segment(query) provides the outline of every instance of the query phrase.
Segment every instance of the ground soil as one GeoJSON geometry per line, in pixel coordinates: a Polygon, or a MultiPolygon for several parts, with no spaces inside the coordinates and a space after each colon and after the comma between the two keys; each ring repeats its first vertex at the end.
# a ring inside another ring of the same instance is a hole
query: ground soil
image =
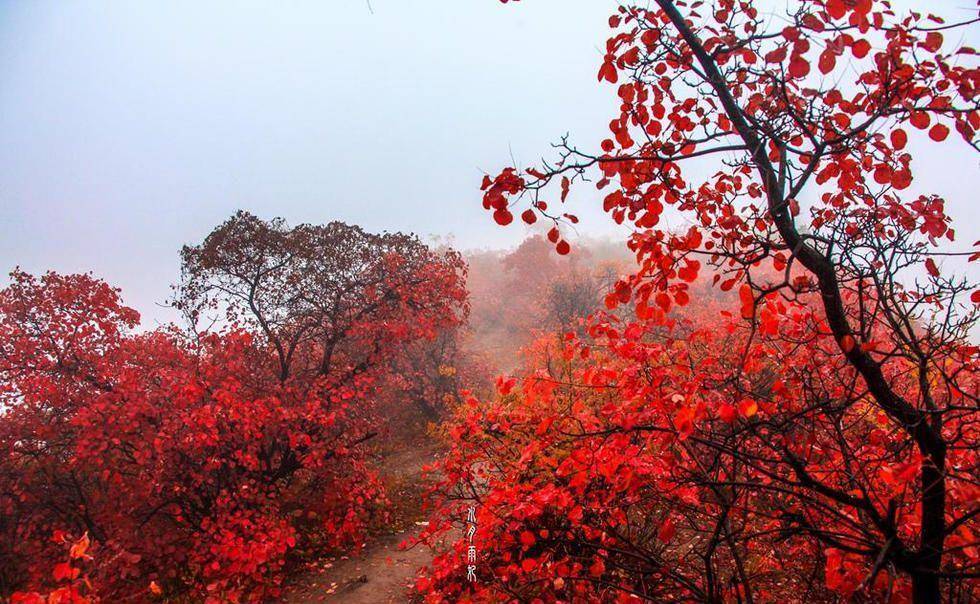
{"type": "Polygon", "coordinates": [[[363,548],[350,556],[323,559],[312,564],[308,570],[291,579],[288,583],[281,601],[288,604],[340,603],[349,604],[377,604],[412,601],[410,587],[414,582],[418,569],[430,563],[432,558],[430,549],[420,544],[407,549],[400,547],[403,542],[410,542],[424,527],[424,516],[421,507],[427,485],[432,479],[423,477],[422,467],[435,460],[436,450],[430,441],[423,440],[413,443],[399,443],[396,449],[380,453],[379,465],[388,490],[391,519],[384,529],[376,530],[366,541],[363,548]]]}

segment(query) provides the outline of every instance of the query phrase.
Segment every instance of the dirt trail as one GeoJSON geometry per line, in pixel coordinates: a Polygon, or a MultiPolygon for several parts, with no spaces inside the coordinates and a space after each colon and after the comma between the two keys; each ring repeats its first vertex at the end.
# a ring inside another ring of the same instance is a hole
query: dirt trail
{"type": "Polygon", "coordinates": [[[296,577],[287,585],[281,601],[287,604],[341,603],[348,604],[378,604],[411,601],[409,587],[414,581],[416,571],[431,562],[431,551],[426,547],[419,545],[407,550],[398,548],[401,542],[417,535],[423,528],[421,521],[421,502],[426,483],[422,478],[422,467],[435,459],[435,449],[424,446],[401,451],[385,458],[382,467],[393,509],[394,525],[385,533],[370,536],[362,550],[353,555],[321,561],[319,568],[296,577]]]}

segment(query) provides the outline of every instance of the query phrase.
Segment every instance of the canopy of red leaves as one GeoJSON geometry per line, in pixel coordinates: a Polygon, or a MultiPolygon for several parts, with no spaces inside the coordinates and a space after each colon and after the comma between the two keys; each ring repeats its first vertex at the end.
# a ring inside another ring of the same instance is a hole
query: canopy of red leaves
{"type": "MultiPolygon", "coordinates": [[[[87,572],[85,595],[112,601],[170,596],[217,602],[262,600],[277,595],[285,569],[306,557],[355,547],[372,517],[383,515],[384,492],[366,456],[365,444],[380,430],[373,406],[395,365],[382,361],[406,347],[421,346],[461,320],[456,308],[466,296],[455,257],[420,252],[414,259],[395,253],[373,254],[369,238],[365,252],[372,260],[358,267],[350,263],[316,276],[325,281],[343,278],[365,283],[360,291],[344,290],[344,324],[325,322],[311,310],[266,332],[254,326],[262,314],[211,332],[183,331],[171,326],[134,334],[140,317],[121,302],[118,291],[90,275],[12,273],[10,286],[0,292],[0,526],[0,589],[20,588],[25,602],[46,585],[57,584],[47,601],[56,602],[65,581],[77,579],[77,570],[63,564],[63,539],[51,540],[52,534],[88,535],[98,562],[87,572]],[[276,343],[296,340],[286,372],[276,343]],[[294,337],[299,333],[332,334],[329,354],[322,339],[294,337]]],[[[310,290],[262,292],[267,303],[277,295],[293,298],[310,290]]],[[[244,250],[255,243],[238,239],[232,245],[244,250]]]]}
{"type": "Polygon", "coordinates": [[[527,367],[521,389],[505,379],[496,401],[470,401],[449,431],[453,444],[433,533],[460,523],[465,506],[477,507],[478,581],[466,581],[466,541],[458,541],[419,581],[418,589],[433,601],[481,600],[560,601],[832,601],[839,598],[924,602],[973,601],[980,567],[977,492],[978,349],[968,338],[976,323],[980,292],[967,278],[939,269],[946,254],[980,257],[948,249],[956,236],[942,197],[909,193],[913,180],[910,134],[921,130],[920,142],[978,149],[980,71],[973,48],[956,43],[977,19],[952,24],[921,13],[897,14],[888,2],[828,0],[792,2],[777,15],[753,1],[677,2],[624,3],[613,16],[597,80],[613,85],[619,106],[595,152],[560,140],[557,161],[530,168],[508,167],[483,179],[483,205],[497,219],[528,211],[554,223],[548,240],[566,254],[565,226],[578,220],[563,209],[572,183],[591,181],[604,192],[603,207],[615,222],[634,228],[628,243],[639,265],[604,298],[609,315],[596,315],[589,338],[572,338],[527,367]],[[663,227],[666,213],[683,229],[663,227]]]}
{"type": "MultiPolygon", "coordinates": [[[[914,544],[921,528],[918,509],[920,456],[859,388],[832,338],[811,331],[820,320],[808,306],[767,299],[759,306],[767,318],[766,336],[754,335],[741,317],[717,314],[725,305],[704,294],[702,310],[664,322],[596,317],[586,340],[541,340],[520,381],[502,381],[497,398],[464,404],[447,429],[452,442],[427,539],[437,540],[454,527],[464,527],[468,507],[476,508],[477,582],[466,581],[468,539],[457,536],[416,585],[430,601],[632,601],[635,596],[654,601],[736,601],[750,593],[758,602],[832,601],[859,591],[876,599],[906,601],[911,593],[907,577],[874,567],[880,523],[891,523],[897,543],[914,544]]],[[[951,472],[946,510],[950,518],[962,518],[948,536],[950,567],[971,568],[979,555],[975,522],[970,521],[980,490],[967,472],[951,472]]],[[[976,469],[980,435],[967,415],[949,423],[951,467],[976,469]]],[[[973,352],[954,361],[968,378],[961,384],[966,392],[976,393],[977,357],[973,352]]],[[[953,392],[941,403],[955,406],[970,396],[953,392]]],[[[895,381],[911,391],[915,380],[896,374],[895,381]]]]}

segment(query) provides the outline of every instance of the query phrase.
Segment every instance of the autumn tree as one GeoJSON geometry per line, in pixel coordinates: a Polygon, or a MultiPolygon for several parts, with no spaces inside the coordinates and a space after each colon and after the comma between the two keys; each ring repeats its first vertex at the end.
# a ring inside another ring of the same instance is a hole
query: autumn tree
{"type": "Polygon", "coordinates": [[[510,370],[519,365],[520,350],[535,340],[540,331],[561,332],[581,330],[583,319],[600,303],[607,288],[629,263],[630,254],[617,245],[612,251],[601,249],[606,245],[599,241],[580,244],[574,256],[560,256],[545,236],[535,234],[528,237],[512,250],[501,251],[495,250],[471,252],[466,256],[470,266],[467,283],[472,309],[469,326],[473,342],[469,349],[478,349],[494,359],[499,369],[510,370]],[[592,250],[603,253],[593,257],[592,250]]]}
{"type": "Polygon", "coordinates": [[[19,590],[27,601],[46,590],[55,595],[76,589],[73,567],[63,565],[65,537],[90,539],[94,557],[83,593],[113,601],[169,597],[214,602],[266,600],[277,596],[285,572],[304,559],[359,546],[368,524],[384,517],[384,493],[364,445],[381,429],[375,407],[396,366],[389,359],[458,325],[466,310],[462,263],[454,252],[436,253],[406,235],[373,236],[349,225],[286,227],[239,213],[198,248],[187,248],[179,307],[197,323],[193,330],[167,326],[137,334],[138,314],[123,304],[118,291],[90,275],[30,275],[16,270],[0,296],[0,478],[2,597],[19,590]],[[212,310],[224,314],[223,322],[203,323],[212,310]]]}
{"type": "Polygon", "coordinates": [[[431,339],[442,327],[460,323],[466,315],[465,266],[457,251],[433,251],[415,236],[398,233],[370,234],[359,227],[338,222],[321,225],[302,224],[290,229],[281,218],[265,221],[241,210],[213,231],[201,245],[182,248],[183,278],[177,289],[176,305],[198,321],[208,309],[224,311],[230,320],[252,325],[275,351],[280,379],[285,380],[294,375],[327,377],[341,382],[374,368],[396,342],[419,338],[431,339]]]}
{"type": "Polygon", "coordinates": [[[383,403],[390,407],[406,401],[411,403],[410,409],[416,416],[421,410],[421,418],[428,421],[436,421],[441,418],[446,408],[458,402],[459,392],[465,387],[463,383],[478,377],[464,374],[470,363],[462,347],[462,334],[457,328],[440,331],[434,338],[412,343],[390,357],[390,379],[382,388],[394,401],[383,403]]]}
{"type": "Polygon", "coordinates": [[[543,317],[540,303],[549,282],[559,274],[561,267],[550,244],[541,236],[530,236],[512,250],[471,253],[468,259],[471,267],[468,280],[472,309],[470,326],[478,349],[486,350],[499,368],[509,369],[515,366],[519,349],[532,338],[531,332],[540,326],[543,317]]]}
{"type": "Polygon", "coordinates": [[[753,2],[686,3],[657,0],[649,6],[626,4],[615,13],[598,79],[617,85],[620,108],[600,149],[589,153],[563,138],[556,161],[522,171],[510,167],[483,181],[484,204],[497,222],[553,220],[556,250],[567,254],[561,223],[575,220],[561,207],[571,186],[594,175],[611,218],[637,227],[628,244],[640,263],[634,275],[617,283],[605,302],[611,310],[629,302],[637,321],[597,315],[590,339],[569,345],[566,357],[593,359],[559,379],[546,373],[525,383],[518,403],[471,409],[457,426],[449,482],[483,507],[485,584],[461,585],[452,556],[444,557],[421,586],[434,599],[464,592],[487,597],[582,597],[762,601],[848,597],[923,602],[971,600],[977,575],[977,347],[970,343],[980,291],[962,275],[941,269],[955,235],[942,198],[907,194],[914,175],[908,139],[920,130],[935,142],[975,149],[979,120],[975,50],[946,42],[976,22],[947,23],[938,17],[895,13],[887,2],[794,2],[784,14],[766,14],[753,2]],[[688,311],[696,281],[705,270],[720,290],[737,292],[722,320],[703,309],[688,311]],[[658,226],[667,206],[689,224],[674,232],[658,226]]]}
{"type": "Polygon", "coordinates": [[[20,272],[12,274],[13,284],[0,293],[0,325],[2,392],[0,499],[5,515],[4,557],[14,563],[5,569],[5,590],[48,584],[64,553],[58,534],[90,538],[99,561],[89,575],[97,594],[105,598],[146,597],[152,581],[169,595],[188,594],[214,601],[257,599],[276,594],[285,565],[303,553],[353,546],[383,495],[357,444],[372,429],[353,420],[358,404],[367,404],[368,383],[327,390],[279,381],[270,368],[271,353],[248,333],[236,330],[189,336],[170,327],[139,335],[130,333],[139,316],[121,303],[117,291],[91,276],[47,274],[39,279],[20,272]]]}
{"type": "Polygon", "coordinates": [[[584,327],[586,318],[592,314],[618,275],[610,265],[594,269],[580,269],[571,271],[554,279],[548,284],[543,302],[545,313],[545,325],[555,330],[560,334],[574,332],[580,335],[585,335],[584,327]]]}

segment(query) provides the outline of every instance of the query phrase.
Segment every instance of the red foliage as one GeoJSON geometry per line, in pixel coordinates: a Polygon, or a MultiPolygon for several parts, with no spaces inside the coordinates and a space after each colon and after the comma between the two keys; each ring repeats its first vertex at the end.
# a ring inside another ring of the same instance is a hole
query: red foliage
{"type": "MultiPolygon", "coordinates": [[[[466,581],[468,539],[458,537],[417,584],[430,601],[458,601],[467,597],[480,601],[632,601],[632,593],[654,601],[737,599],[749,593],[758,601],[826,601],[861,590],[874,599],[908,600],[911,592],[908,577],[890,566],[872,573],[876,525],[886,514],[898,540],[913,542],[920,529],[917,476],[921,457],[854,386],[854,374],[842,361],[833,338],[809,333],[817,317],[808,306],[766,300],[761,312],[773,312],[771,336],[759,337],[738,317],[709,319],[717,305],[686,318],[625,323],[613,317],[596,319],[590,340],[565,344],[543,340],[527,367],[532,372],[517,388],[512,380],[499,383],[497,399],[465,404],[447,429],[452,441],[429,537],[441,537],[451,526],[462,526],[469,506],[476,508],[477,582],[466,581]],[[820,408],[818,399],[835,401],[833,409],[820,408]],[[787,343],[798,338],[806,338],[806,347],[787,343]]],[[[954,467],[977,468],[979,435],[965,415],[946,425],[952,440],[949,462],[954,467]]],[[[949,568],[968,568],[978,559],[976,525],[967,519],[949,533],[949,568]]],[[[965,475],[949,482],[947,509],[950,518],[969,518],[980,491],[965,475]]],[[[972,356],[953,360],[964,374],[976,375],[978,360],[972,356]]],[[[978,385],[972,376],[961,383],[966,392],[976,392],[978,385]]],[[[948,405],[967,401],[966,395],[951,393],[948,405]]],[[[969,600],[968,584],[960,584],[960,596],[969,600]]],[[[914,383],[895,376],[904,388],[915,389],[914,383]]]]}
{"type": "Polygon", "coordinates": [[[90,543],[90,539],[87,533],[73,542],[63,533],[59,531],[52,536],[52,542],[68,546],[68,560],[56,563],[47,582],[55,585],[43,593],[35,591],[13,593],[10,600],[11,604],[95,604],[101,600],[93,594],[93,587],[83,568],[90,565],[92,557],[87,554],[90,543]]]}
{"type": "Polygon", "coordinates": [[[268,355],[245,333],[232,331],[189,339],[170,329],[137,336],[124,333],[137,322],[137,313],[121,305],[115,290],[89,276],[48,274],[39,280],[23,273],[13,274],[14,284],[0,294],[0,335],[5,352],[0,369],[4,377],[6,413],[0,434],[4,455],[4,509],[12,524],[5,543],[26,566],[19,569],[29,585],[41,581],[56,551],[45,537],[53,530],[87,531],[98,544],[100,566],[92,577],[104,597],[144,590],[152,579],[174,591],[191,589],[218,601],[274,593],[289,551],[299,548],[337,547],[351,543],[362,529],[367,510],[382,496],[356,445],[368,430],[350,411],[367,396],[367,381],[323,390],[300,383],[280,383],[268,372],[268,355]]]}
{"type": "Polygon", "coordinates": [[[625,3],[613,17],[598,80],[615,84],[620,109],[609,124],[610,134],[593,153],[561,140],[559,161],[522,171],[510,167],[483,182],[485,209],[511,212],[526,207],[555,222],[548,241],[568,251],[560,230],[568,214],[549,213],[548,194],[565,200],[570,183],[592,179],[607,192],[602,206],[615,221],[636,227],[629,243],[639,266],[605,298],[607,309],[635,312],[635,318],[598,315],[590,335],[539,358],[521,388],[503,388],[495,401],[467,403],[453,426],[442,503],[431,524],[437,534],[476,506],[477,582],[467,582],[465,539],[439,558],[417,587],[432,600],[599,601],[831,601],[844,598],[932,603],[975,600],[978,556],[978,348],[967,338],[977,319],[975,283],[940,271],[941,246],[955,238],[942,198],[905,195],[913,180],[907,130],[926,130],[931,141],[949,143],[949,133],[977,148],[979,71],[971,47],[952,47],[943,38],[970,25],[915,13],[897,16],[886,2],[833,0],[791,3],[783,24],[749,1],[625,3]],[[657,228],[668,205],[687,222],[683,230],[657,228]],[[738,292],[730,299],[705,296],[702,272],[723,292],[738,292]],[[908,270],[921,267],[924,279],[910,279],[908,270]],[[690,169],[711,162],[715,173],[690,169]]]}
{"type": "MultiPolygon", "coordinates": [[[[138,313],[122,305],[117,291],[91,276],[47,274],[40,278],[15,271],[11,285],[0,293],[0,405],[4,410],[0,430],[0,485],[2,586],[35,589],[49,581],[52,565],[61,579],[74,579],[70,568],[54,565],[63,552],[47,538],[55,531],[90,534],[99,563],[90,573],[94,594],[109,600],[183,594],[213,602],[258,600],[276,595],[286,567],[304,556],[355,546],[385,497],[361,445],[377,432],[371,409],[389,365],[373,361],[389,351],[431,337],[443,325],[453,325],[457,317],[442,312],[455,303],[454,291],[419,286],[425,305],[416,305],[400,283],[387,291],[385,313],[347,326],[336,347],[360,363],[357,372],[344,365],[330,372],[282,372],[277,351],[262,337],[233,327],[217,333],[185,333],[171,327],[140,334],[129,333],[138,324],[138,313]]],[[[311,342],[293,352],[295,366],[320,366],[321,352],[311,342]]],[[[400,262],[392,256],[381,259],[390,267],[400,262]]]]}

